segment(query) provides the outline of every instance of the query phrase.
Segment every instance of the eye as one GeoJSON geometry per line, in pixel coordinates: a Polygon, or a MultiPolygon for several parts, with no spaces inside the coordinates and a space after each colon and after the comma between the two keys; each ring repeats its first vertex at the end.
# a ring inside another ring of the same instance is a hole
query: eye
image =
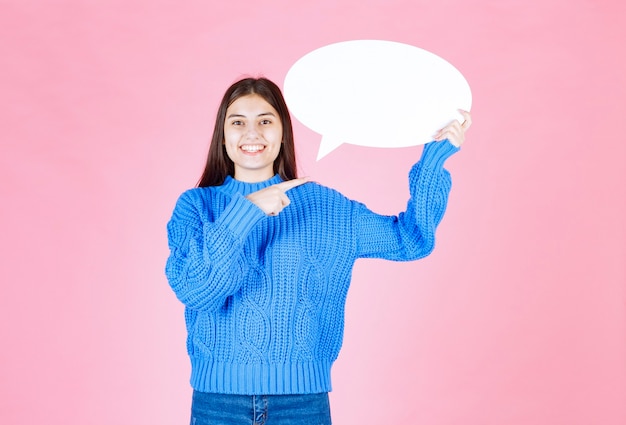
{"type": "Polygon", "coordinates": [[[236,126],[238,126],[243,125],[243,121],[239,120],[235,120],[231,122],[231,125],[236,126]]]}
{"type": "Polygon", "coordinates": [[[259,122],[263,125],[268,125],[272,123],[273,122],[269,119],[264,119],[259,122]]]}

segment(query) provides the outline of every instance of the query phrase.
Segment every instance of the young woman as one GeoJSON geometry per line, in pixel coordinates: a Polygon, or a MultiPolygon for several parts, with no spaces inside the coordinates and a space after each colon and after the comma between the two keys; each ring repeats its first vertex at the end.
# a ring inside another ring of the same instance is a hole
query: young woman
{"type": "Polygon", "coordinates": [[[188,332],[187,348],[192,364],[191,383],[193,389],[192,424],[331,424],[327,392],[331,390],[330,369],[340,350],[343,332],[345,300],[355,259],[374,257],[400,261],[414,260],[428,255],[434,247],[435,231],[444,214],[451,183],[449,174],[443,167],[444,161],[458,150],[471,123],[470,114],[463,111],[465,123],[454,121],[436,134],[433,141],[425,146],[420,160],[409,172],[410,199],[406,211],[396,216],[382,216],[330,189],[297,176],[291,120],[280,89],[269,80],[248,78],[235,83],[226,91],[219,108],[205,169],[197,188],[186,191],[179,198],[168,226],[170,254],[165,272],[173,290],[185,306],[185,319],[188,332]]]}

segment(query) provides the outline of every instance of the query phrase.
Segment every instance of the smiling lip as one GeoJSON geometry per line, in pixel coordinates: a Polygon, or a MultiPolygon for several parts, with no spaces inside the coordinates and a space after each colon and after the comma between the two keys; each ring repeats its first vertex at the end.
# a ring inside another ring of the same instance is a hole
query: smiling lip
{"type": "Polygon", "coordinates": [[[244,153],[249,154],[254,154],[262,152],[265,150],[266,146],[262,144],[247,144],[240,146],[240,148],[244,153]]]}

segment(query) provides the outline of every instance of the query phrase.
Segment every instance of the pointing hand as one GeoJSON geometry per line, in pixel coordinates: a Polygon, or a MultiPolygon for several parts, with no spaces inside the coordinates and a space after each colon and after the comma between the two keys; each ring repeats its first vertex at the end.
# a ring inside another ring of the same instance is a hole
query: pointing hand
{"type": "Polygon", "coordinates": [[[253,203],[269,216],[276,216],[286,207],[291,203],[286,193],[289,190],[305,183],[310,180],[306,177],[291,180],[279,183],[249,194],[246,198],[253,203]]]}

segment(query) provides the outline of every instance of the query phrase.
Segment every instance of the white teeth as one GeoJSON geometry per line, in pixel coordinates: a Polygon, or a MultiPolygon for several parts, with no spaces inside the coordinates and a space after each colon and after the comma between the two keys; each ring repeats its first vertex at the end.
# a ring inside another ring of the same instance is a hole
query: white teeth
{"type": "Polygon", "coordinates": [[[241,148],[243,151],[250,152],[250,153],[257,152],[264,149],[264,145],[242,145],[241,148]]]}

